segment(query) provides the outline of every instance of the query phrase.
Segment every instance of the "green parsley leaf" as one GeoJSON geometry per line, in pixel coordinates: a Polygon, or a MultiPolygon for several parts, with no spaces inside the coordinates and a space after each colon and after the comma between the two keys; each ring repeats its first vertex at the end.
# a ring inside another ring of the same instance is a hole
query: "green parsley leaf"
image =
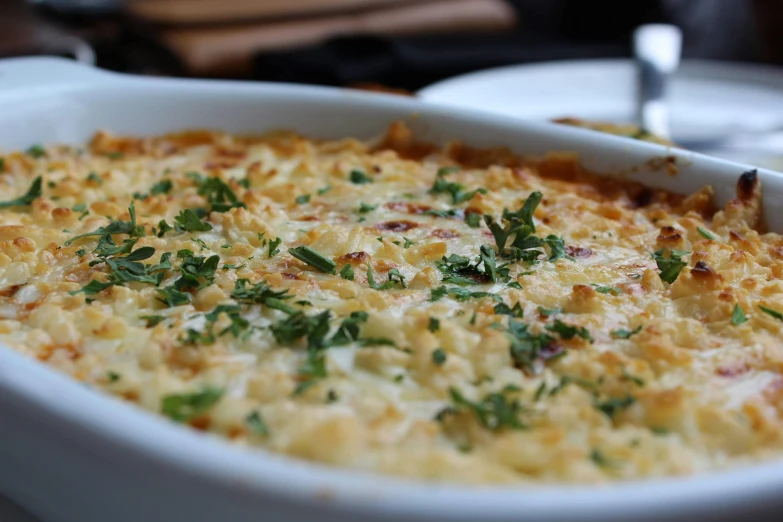
{"type": "Polygon", "coordinates": [[[33,181],[27,192],[24,195],[10,201],[0,202],[0,208],[5,208],[30,205],[34,200],[42,196],[42,177],[38,176],[33,181]]]}
{"type": "Polygon", "coordinates": [[[611,419],[636,402],[636,400],[632,395],[627,395],[621,398],[613,397],[603,401],[597,401],[594,406],[597,409],[605,414],[611,419]]]}
{"type": "Polygon", "coordinates": [[[162,322],[166,320],[166,316],[154,315],[146,315],[138,317],[146,322],[146,328],[151,328],[162,322]]]}
{"type": "Polygon", "coordinates": [[[468,226],[472,228],[479,228],[481,224],[481,215],[472,211],[471,213],[466,213],[465,217],[465,221],[468,226]]]}
{"type": "Polygon", "coordinates": [[[406,237],[404,235],[403,238],[404,242],[403,247],[406,249],[410,248],[412,245],[417,244],[413,241],[412,241],[406,237]]]}
{"type": "Polygon", "coordinates": [[[778,320],[783,321],[783,313],[777,311],[770,308],[764,307],[766,306],[759,305],[758,307],[765,313],[778,320]]]}
{"type": "Polygon", "coordinates": [[[91,181],[97,183],[98,185],[102,185],[103,181],[95,172],[90,172],[86,179],[88,180],[86,181],[91,181]]]}
{"type": "Polygon", "coordinates": [[[206,222],[201,221],[197,214],[191,209],[183,209],[174,219],[176,229],[180,232],[209,231],[213,229],[212,225],[206,222]]]}
{"type": "Polygon", "coordinates": [[[349,180],[350,178],[351,183],[358,184],[363,184],[372,183],[373,179],[369,177],[366,173],[358,169],[350,170],[349,180]]]}
{"type": "Polygon", "coordinates": [[[84,248],[82,248],[78,250],[74,253],[79,257],[84,257],[86,254],[86,249],[84,248]]]}
{"type": "Polygon", "coordinates": [[[339,274],[344,279],[352,281],[354,280],[354,273],[351,265],[350,264],[346,264],[341,270],[339,274]]]}
{"type": "Polygon", "coordinates": [[[665,257],[666,249],[660,249],[652,254],[660,271],[659,275],[662,281],[672,284],[677,278],[684,267],[688,264],[680,259],[681,257],[689,253],[676,250],[669,250],[669,257],[665,257]]]}
{"type": "Polygon", "coordinates": [[[279,237],[269,241],[268,246],[268,258],[270,259],[276,255],[279,251],[279,247],[283,240],[279,237]]]}
{"type": "Polygon", "coordinates": [[[718,238],[713,234],[709,231],[701,227],[697,227],[697,230],[701,236],[707,239],[712,240],[717,240],[718,238]]]}
{"type": "Polygon", "coordinates": [[[144,235],[144,227],[136,224],[135,202],[130,204],[129,209],[130,221],[112,221],[105,227],[100,227],[94,231],[76,236],[66,241],[63,245],[68,246],[75,241],[84,237],[112,235],[117,234],[127,234],[133,237],[140,237],[144,235]]]}
{"type": "Polygon", "coordinates": [[[178,306],[188,304],[191,302],[191,295],[188,293],[180,291],[173,286],[157,289],[159,296],[160,296],[158,300],[166,304],[170,307],[178,306]]]}
{"type": "Polygon", "coordinates": [[[304,194],[295,198],[295,203],[298,204],[305,204],[309,202],[311,198],[311,194],[304,194]]]}
{"type": "Polygon", "coordinates": [[[435,332],[439,331],[440,327],[440,321],[439,319],[434,317],[430,317],[429,319],[428,326],[429,331],[434,333],[435,332]]]}
{"type": "Polygon", "coordinates": [[[323,256],[322,255],[306,246],[300,246],[287,250],[294,257],[315,268],[320,271],[331,274],[335,274],[336,263],[332,260],[323,256]]]}
{"type": "Polygon", "coordinates": [[[43,157],[47,155],[46,150],[41,145],[35,144],[26,149],[25,154],[33,158],[37,159],[43,157]]]}
{"type": "Polygon", "coordinates": [[[116,382],[120,380],[122,375],[118,373],[113,371],[108,371],[107,373],[107,377],[110,383],[111,382],[116,382]]]}
{"type": "Polygon", "coordinates": [[[104,156],[111,160],[116,160],[124,158],[124,153],[117,151],[111,151],[105,153],[104,156]]]}
{"type": "Polygon", "coordinates": [[[432,359],[434,364],[438,366],[442,366],[446,361],[447,355],[440,347],[432,352],[432,359]]]}
{"type": "Polygon", "coordinates": [[[741,324],[747,321],[747,319],[744,310],[738,305],[740,304],[735,304],[733,310],[731,319],[731,323],[736,326],[741,324]]]}
{"type": "Polygon", "coordinates": [[[632,336],[639,333],[643,329],[642,325],[640,325],[633,330],[621,329],[614,330],[610,332],[611,336],[616,339],[628,339],[632,336]]]}
{"type": "Polygon", "coordinates": [[[545,317],[549,317],[553,315],[556,315],[562,312],[562,309],[557,307],[549,309],[539,306],[538,311],[541,315],[545,317]]]}
{"type": "Polygon", "coordinates": [[[590,454],[590,459],[598,466],[604,468],[615,468],[619,465],[616,462],[609,459],[598,449],[593,449],[590,454]]]}
{"type": "Polygon", "coordinates": [[[286,290],[276,291],[265,281],[261,281],[253,285],[246,279],[239,279],[235,284],[231,297],[240,303],[249,305],[256,304],[261,304],[273,309],[279,310],[288,314],[295,314],[296,310],[282,301],[294,297],[286,290]]]}
{"type": "Polygon", "coordinates": [[[170,225],[163,219],[158,222],[158,230],[154,232],[157,237],[162,238],[165,234],[167,232],[175,228],[170,225]]]}
{"type": "Polygon", "coordinates": [[[466,191],[465,187],[458,183],[450,182],[445,179],[445,175],[453,172],[445,169],[440,169],[433,185],[429,192],[434,194],[447,193],[451,195],[453,204],[458,204],[472,199],[477,193],[486,194],[487,190],[483,188],[479,188],[471,191],[466,191]]]}
{"type": "Polygon", "coordinates": [[[225,212],[233,208],[243,208],[247,206],[242,203],[228,184],[216,177],[210,177],[205,179],[197,173],[188,173],[187,175],[196,181],[198,185],[197,193],[206,198],[210,206],[210,212],[225,212]]]}
{"type": "Polygon", "coordinates": [[[494,306],[494,313],[500,315],[507,315],[518,318],[522,318],[524,313],[523,308],[518,301],[513,307],[514,308],[510,307],[504,303],[500,303],[494,306]]]}
{"type": "Polygon", "coordinates": [[[431,296],[429,301],[434,302],[440,300],[448,294],[448,290],[446,286],[441,286],[431,290],[431,296]]]}
{"type": "Polygon", "coordinates": [[[360,207],[358,211],[360,213],[368,213],[373,211],[377,209],[379,205],[370,205],[363,203],[365,202],[360,202],[360,207]]]}
{"type": "Polygon", "coordinates": [[[454,218],[460,216],[461,211],[453,209],[435,210],[437,209],[429,209],[422,213],[425,215],[429,215],[437,217],[446,218],[454,218]]]}
{"type": "Polygon", "coordinates": [[[167,180],[162,180],[152,185],[150,189],[150,195],[168,194],[173,188],[173,184],[171,180],[165,179],[167,180]]]}
{"type": "Polygon", "coordinates": [[[480,402],[471,402],[463,396],[460,391],[452,387],[449,392],[454,406],[443,411],[436,417],[441,421],[446,414],[465,412],[471,412],[482,427],[497,433],[505,428],[514,430],[527,429],[527,425],[522,422],[519,418],[522,408],[518,401],[508,399],[503,392],[487,394],[480,402]]]}
{"type": "Polygon", "coordinates": [[[521,284],[517,281],[510,281],[507,286],[511,288],[520,289],[521,291],[522,287],[521,284]]]}
{"type": "Polygon", "coordinates": [[[321,188],[317,190],[317,194],[319,195],[323,195],[330,191],[333,188],[329,185],[326,186],[321,188]]]}
{"type": "Polygon", "coordinates": [[[637,376],[633,375],[628,372],[626,368],[623,368],[621,378],[622,381],[629,381],[640,387],[646,386],[644,380],[637,376]]]}
{"type": "Polygon", "coordinates": [[[253,433],[265,436],[269,436],[269,430],[258,411],[253,411],[245,418],[245,422],[253,433]]]}
{"type": "Polygon", "coordinates": [[[617,296],[622,293],[621,289],[613,286],[605,286],[593,285],[596,292],[604,294],[611,294],[617,296]]]}
{"type": "Polygon", "coordinates": [[[567,324],[557,319],[555,319],[554,323],[546,325],[546,329],[556,333],[563,339],[568,340],[574,337],[579,337],[593,343],[594,341],[588,330],[584,327],[579,327],[567,324]]]}
{"type": "Polygon", "coordinates": [[[161,407],[162,414],[177,422],[187,422],[209,411],[223,396],[223,390],[218,388],[207,387],[198,392],[186,394],[174,394],[163,397],[161,407]]]}
{"type": "Polygon", "coordinates": [[[508,326],[504,333],[510,344],[510,353],[516,367],[534,374],[537,370],[536,364],[540,361],[546,361],[561,352],[563,348],[555,347],[555,338],[545,333],[532,333],[529,329],[529,325],[510,318],[508,326]]]}

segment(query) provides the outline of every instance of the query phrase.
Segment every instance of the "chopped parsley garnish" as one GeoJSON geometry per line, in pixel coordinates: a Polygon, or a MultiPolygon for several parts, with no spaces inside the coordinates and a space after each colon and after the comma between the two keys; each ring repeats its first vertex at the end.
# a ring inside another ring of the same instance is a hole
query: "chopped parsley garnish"
{"type": "Polygon", "coordinates": [[[305,204],[309,202],[311,198],[311,194],[304,194],[295,198],[295,203],[298,204],[305,204]]]}
{"type": "Polygon", "coordinates": [[[404,243],[403,246],[406,249],[410,248],[412,245],[416,244],[415,242],[403,236],[404,243]]]}
{"type": "Polygon", "coordinates": [[[479,228],[481,224],[481,215],[477,213],[472,212],[465,215],[465,221],[468,226],[472,228],[479,228]]]}
{"type": "Polygon", "coordinates": [[[269,435],[269,431],[263,419],[258,411],[253,411],[245,418],[245,422],[252,432],[259,435],[267,436],[269,435]]]}
{"type": "Polygon", "coordinates": [[[777,311],[773,309],[760,305],[759,304],[759,309],[763,311],[765,313],[778,320],[783,321],[783,313],[777,311]]]}
{"type": "Polygon", "coordinates": [[[639,325],[638,327],[632,330],[623,329],[619,329],[611,331],[610,334],[613,338],[618,339],[628,339],[632,336],[641,332],[643,326],[639,325]]]}
{"type": "Polygon", "coordinates": [[[171,180],[161,180],[151,186],[150,191],[150,195],[168,194],[173,188],[173,184],[171,180]]]}
{"type": "Polygon", "coordinates": [[[598,449],[593,449],[590,454],[590,459],[598,466],[604,468],[615,468],[618,466],[617,462],[609,459],[598,449]]]}
{"type": "Polygon", "coordinates": [[[439,300],[447,295],[450,295],[458,301],[465,301],[472,298],[480,299],[481,298],[488,297],[497,302],[502,302],[502,299],[498,295],[487,292],[475,291],[471,291],[467,289],[459,287],[451,287],[441,286],[431,290],[430,302],[434,302],[439,300]]]}
{"type": "Polygon", "coordinates": [[[10,201],[0,202],[0,208],[5,208],[30,205],[34,200],[42,196],[42,177],[38,176],[33,181],[27,192],[24,195],[10,201]]]}
{"type": "Polygon", "coordinates": [[[358,212],[361,213],[368,213],[373,211],[377,209],[379,205],[373,205],[365,204],[364,202],[360,202],[360,206],[358,212]]]}
{"type": "Polygon", "coordinates": [[[440,320],[437,318],[431,317],[429,318],[428,327],[429,331],[434,333],[435,332],[439,331],[440,327],[440,320]]]}
{"type": "Polygon", "coordinates": [[[545,317],[549,317],[553,315],[558,315],[556,314],[562,313],[562,309],[557,307],[549,309],[539,306],[538,311],[541,315],[545,317]]]}
{"type": "Polygon", "coordinates": [[[537,191],[530,194],[520,210],[513,212],[504,209],[502,216],[503,226],[490,215],[484,215],[484,220],[494,237],[499,253],[502,257],[512,259],[516,261],[535,261],[541,253],[540,247],[548,246],[550,250],[549,262],[562,258],[573,259],[566,254],[563,240],[552,234],[543,239],[531,234],[536,231],[533,214],[543,197],[542,193],[537,191]]]}
{"type": "Polygon", "coordinates": [[[368,263],[367,272],[368,285],[375,290],[384,290],[392,288],[398,284],[403,288],[406,288],[405,277],[395,268],[388,271],[388,281],[381,284],[376,282],[372,271],[372,267],[370,263],[368,263]]]}
{"type": "Polygon", "coordinates": [[[180,232],[209,231],[213,229],[212,225],[206,222],[201,221],[198,215],[191,209],[183,209],[174,219],[176,230],[180,232]]]}
{"type": "Polygon", "coordinates": [[[127,234],[133,237],[140,237],[144,235],[144,227],[136,224],[135,204],[132,202],[129,208],[130,221],[112,221],[105,227],[101,227],[92,232],[78,235],[66,241],[63,245],[68,246],[73,242],[84,237],[99,236],[107,236],[117,234],[127,234]]]}
{"type": "Polygon", "coordinates": [[[6,165],[5,158],[0,158],[0,173],[4,173],[6,170],[6,165]]]}
{"type": "Polygon", "coordinates": [[[521,284],[517,281],[510,281],[507,286],[510,288],[520,289],[521,291],[522,287],[521,284]]]}
{"type": "Polygon", "coordinates": [[[315,268],[320,271],[331,274],[335,274],[336,263],[332,260],[323,256],[317,252],[306,246],[300,246],[287,250],[294,257],[315,268]]]}
{"type": "Polygon", "coordinates": [[[447,360],[447,355],[440,347],[432,352],[432,359],[434,364],[438,366],[442,366],[447,360]]]}
{"type": "Polygon", "coordinates": [[[342,278],[348,280],[353,281],[354,279],[354,273],[351,264],[347,264],[340,270],[339,274],[342,278]]]}
{"type": "Polygon", "coordinates": [[[220,259],[219,255],[213,255],[207,258],[203,256],[197,256],[191,251],[186,249],[178,250],[177,257],[182,260],[182,264],[179,270],[181,274],[180,278],[174,282],[174,287],[178,290],[199,289],[207,287],[213,282],[220,259]]]}
{"type": "Polygon", "coordinates": [[[153,228],[153,234],[157,237],[162,238],[165,234],[167,232],[175,228],[170,225],[163,219],[158,222],[158,229],[153,228]]]}
{"type": "Polygon", "coordinates": [[[363,184],[372,183],[373,179],[369,177],[366,173],[358,169],[350,170],[349,178],[350,182],[356,184],[363,184]]]}
{"type": "Polygon", "coordinates": [[[111,382],[116,382],[120,380],[122,375],[118,373],[113,371],[108,371],[107,373],[107,377],[110,383],[111,382]]]}
{"type": "Polygon", "coordinates": [[[640,387],[646,386],[644,380],[637,376],[633,375],[628,372],[626,368],[623,368],[621,378],[622,381],[629,381],[640,387]]]}
{"type": "Polygon", "coordinates": [[[169,286],[167,287],[158,289],[159,298],[157,299],[171,307],[189,304],[191,301],[191,294],[178,290],[173,286],[169,286]]]}
{"type": "Polygon", "coordinates": [[[472,264],[469,258],[454,254],[448,257],[444,256],[438,265],[438,269],[444,274],[443,282],[464,285],[474,284],[489,281],[496,282],[499,278],[508,279],[509,270],[505,264],[498,267],[496,264],[495,253],[493,249],[486,245],[480,246],[480,254],[475,264],[472,264]]]}
{"type": "Polygon", "coordinates": [[[744,311],[739,304],[735,304],[733,310],[731,319],[731,323],[736,326],[741,324],[747,321],[747,319],[744,311]]]}
{"type": "Polygon", "coordinates": [[[465,187],[458,183],[446,181],[445,176],[453,171],[445,169],[440,169],[437,174],[433,187],[430,189],[430,193],[436,194],[447,193],[451,195],[453,204],[458,204],[472,199],[477,193],[486,194],[487,190],[483,188],[479,188],[468,192],[465,187]]]}
{"type": "Polygon", "coordinates": [[[550,349],[555,344],[555,338],[545,333],[533,333],[529,331],[530,325],[511,319],[505,332],[505,334],[510,343],[510,353],[514,362],[516,367],[523,369],[532,373],[536,371],[536,361],[549,359],[559,351],[550,349]],[[545,350],[552,353],[543,354],[545,350]]]}
{"type": "Polygon", "coordinates": [[[325,194],[333,188],[329,185],[326,186],[321,188],[317,190],[317,194],[319,195],[323,195],[325,194]]]}
{"type": "Polygon", "coordinates": [[[145,315],[138,318],[144,320],[147,328],[151,328],[166,320],[166,317],[158,315],[145,315]]]}
{"type": "Polygon", "coordinates": [[[500,303],[494,306],[494,313],[500,315],[506,315],[518,318],[522,318],[524,314],[524,310],[518,301],[513,307],[510,307],[504,303],[500,303]]]}
{"type": "Polygon", "coordinates": [[[25,154],[33,158],[37,159],[43,157],[47,155],[46,150],[41,145],[35,144],[26,149],[25,154]]]}
{"type": "Polygon", "coordinates": [[[697,230],[701,236],[707,239],[712,240],[717,240],[718,238],[713,234],[709,231],[701,227],[697,227],[697,230]]]}
{"type": "Polygon", "coordinates": [[[201,332],[189,328],[186,333],[186,338],[182,340],[187,344],[213,344],[218,337],[227,333],[232,333],[235,337],[239,337],[241,333],[249,327],[249,322],[240,316],[241,308],[237,305],[219,305],[210,312],[204,315],[206,322],[205,330],[201,332]],[[221,314],[225,314],[230,321],[229,325],[219,332],[215,333],[214,326],[221,314]]]}
{"type": "Polygon", "coordinates": [[[453,209],[437,210],[433,209],[429,209],[422,213],[425,215],[429,215],[437,217],[445,218],[449,218],[458,217],[461,213],[457,210],[453,209]]]}
{"type": "Polygon", "coordinates": [[[241,304],[261,304],[273,309],[279,310],[289,314],[295,314],[296,310],[282,301],[294,297],[285,290],[275,290],[265,281],[251,285],[248,279],[239,279],[235,284],[231,297],[241,304]]]}
{"type": "Polygon", "coordinates": [[[522,422],[519,417],[523,409],[517,400],[510,400],[505,396],[506,390],[490,393],[478,402],[473,402],[465,398],[460,391],[452,387],[449,392],[453,405],[439,413],[437,419],[442,420],[446,415],[464,412],[472,413],[481,426],[495,433],[506,428],[514,430],[527,429],[527,425],[522,422]]]}
{"type": "Polygon", "coordinates": [[[665,256],[667,249],[660,249],[652,254],[660,271],[659,275],[662,281],[672,284],[677,278],[682,270],[688,264],[680,259],[690,252],[675,250],[668,250],[669,256],[665,256]]]}
{"type": "Polygon", "coordinates": [[[620,295],[623,292],[619,288],[612,286],[603,286],[595,285],[594,288],[596,292],[604,294],[610,294],[616,296],[620,295]]]}
{"type": "Polygon", "coordinates": [[[188,173],[188,176],[195,180],[198,185],[197,193],[206,198],[210,206],[210,211],[219,212],[226,212],[232,208],[247,207],[239,199],[229,185],[217,177],[210,177],[205,179],[197,173],[188,173]]]}
{"type": "Polygon", "coordinates": [[[637,401],[632,395],[627,395],[621,398],[615,397],[610,398],[604,401],[595,401],[595,408],[607,415],[611,419],[615,419],[613,418],[637,401]]]}
{"type": "Polygon", "coordinates": [[[186,422],[200,416],[208,411],[220,400],[223,395],[223,390],[218,388],[207,387],[198,392],[186,394],[174,394],[165,396],[162,400],[161,409],[162,414],[177,422],[186,422]]]}
{"type": "Polygon", "coordinates": [[[98,185],[102,185],[103,181],[95,172],[90,172],[86,179],[89,181],[92,181],[98,184],[98,185]]]}
{"type": "Polygon", "coordinates": [[[579,337],[592,343],[595,341],[585,327],[579,327],[567,324],[556,318],[553,323],[546,325],[546,330],[557,333],[562,339],[568,340],[575,337],[579,337]]]}
{"type": "Polygon", "coordinates": [[[279,251],[279,247],[283,240],[279,237],[269,241],[268,246],[268,259],[274,257],[279,251]]]}
{"type": "Polygon", "coordinates": [[[104,152],[104,156],[111,160],[116,160],[124,158],[124,154],[123,152],[115,151],[110,151],[105,153],[104,152]]]}
{"type": "Polygon", "coordinates": [[[84,257],[86,254],[86,249],[84,248],[82,248],[78,250],[74,253],[79,257],[84,257]]]}

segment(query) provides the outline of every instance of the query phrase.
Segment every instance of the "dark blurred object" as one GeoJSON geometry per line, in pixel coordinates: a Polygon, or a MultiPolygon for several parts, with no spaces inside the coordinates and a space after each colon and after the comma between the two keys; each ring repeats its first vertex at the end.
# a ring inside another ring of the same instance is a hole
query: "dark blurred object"
{"type": "Polygon", "coordinates": [[[95,16],[103,16],[118,12],[122,6],[124,0],[28,0],[32,3],[56,13],[68,16],[90,17],[95,16]]]}
{"type": "Polygon", "coordinates": [[[57,25],[40,20],[36,17],[33,9],[25,3],[12,1],[0,3],[0,57],[7,57],[31,55],[55,55],[69,57],[88,64],[93,64],[97,61],[93,48],[78,34],[68,31],[57,25]]]}
{"type": "MultiPolygon", "coordinates": [[[[504,0],[409,0],[381,3],[377,0],[362,0],[363,9],[348,12],[336,11],[321,15],[316,11],[307,15],[291,9],[288,17],[267,19],[252,23],[166,27],[157,27],[157,33],[162,43],[178,56],[190,74],[201,76],[248,76],[251,72],[251,64],[254,53],[291,49],[322,43],[331,37],[366,33],[378,35],[411,35],[474,32],[497,32],[512,30],[516,24],[516,14],[504,0]]],[[[150,3],[137,1],[129,3],[129,11],[139,15],[139,7],[150,3]]],[[[309,0],[306,4],[322,10],[324,0],[309,0]]],[[[359,4],[359,0],[340,0],[340,4],[359,4]]],[[[179,5],[188,2],[203,3],[197,0],[178,0],[179,5]]],[[[220,9],[222,3],[212,3],[213,9],[220,9]]],[[[267,7],[267,14],[275,13],[267,7]]],[[[263,10],[257,9],[255,14],[259,15],[263,10]]]]}
{"type": "Polygon", "coordinates": [[[259,53],[254,60],[253,77],[258,80],[343,86],[365,82],[370,82],[399,89],[416,90],[435,81],[476,70],[517,63],[601,57],[606,58],[630,56],[630,44],[568,44],[555,41],[542,41],[540,37],[516,33],[496,35],[478,35],[474,34],[412,37],[353,36],[333,39],[322,45],[288,51],[259,53]]]}

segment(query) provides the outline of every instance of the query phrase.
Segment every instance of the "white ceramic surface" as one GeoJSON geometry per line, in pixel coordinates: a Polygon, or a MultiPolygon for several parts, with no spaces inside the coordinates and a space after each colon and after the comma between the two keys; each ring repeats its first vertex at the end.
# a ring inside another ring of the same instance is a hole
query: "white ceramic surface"
{"type": "MultiPolygon", "coordinates": [[[[783,496],[783,464],[779,462],[712,475],[594,487],[569,486],[474,488],[419,483],[326,467],[256,450],[242,450],[100,394],[9,349],[0,347],[0,490],[46,522],[266,521],[378,522],[468,521],[472,522],[551,521],[573,522],[734,520],[738,517],[778,516],[783,496]]],[[[0,61],[0,150],[53,142],[81,143],[100,127],[123,133],[153,133],[193,127],[211,127],[239,133],[288,127],[318,137],[377,136],[391,120],[406,119],[421,137],[437,141],[458,138],[477,146],[506,145],[521,153],[538,154],[550,150],[577,150],[589,167],[610,174],[624,174],[655,186],[690,192],[709,182],[715,186],[720,204],[732,196],[736,178],[746,167],[678,150],[582,130],[436,106],[401,97],[322,88],[268,84],[137,78],[106,73],[58,59],[37,58],[0,61]],[[650,158],[673,155],[682,172],[676,176],[649,170],[650,158]]],[[[775,211],[783,202],[783,176],[760,169],[768,221],[774,229],[783,230],[783,215],[775,211]]]]}
{"type": "MultiPolygon", "coordinates": [[[[418,96],[426,101],[457,107],[478,109],[494,113],[541,121],[562,117],[572,117],[603,122],[634,123],[636,86],[636,70],[633,61],[621,59],[601,60],[560,61],[509,66],[466,74],[439,82],[419,91],[418,96]]],[[[783,130],[783,69],[759,65],[685,60],[670,81],[667,91],[672,137],[674,141],[707,141],[742,132],[783,130]]],[[[708,151],[725,158],[754,162],[763,161],[765,165],[783,170],[783,152],[776,156],[770,152],[728,149],[716,150],[708,151]]]]}

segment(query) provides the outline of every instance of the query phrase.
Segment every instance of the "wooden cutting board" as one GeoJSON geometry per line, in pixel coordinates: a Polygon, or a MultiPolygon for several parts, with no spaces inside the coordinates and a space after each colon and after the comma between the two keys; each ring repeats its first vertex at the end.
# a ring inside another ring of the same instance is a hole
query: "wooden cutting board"
{"type": "Polygon", "coordinates": [[[279,18],[323,15],[415,3],[423,0],[127,0],[126,12],[137,18],[155,24],[178,25],[207,24],[255,20],[259,21],[279,18]]]}
{"type": "Polygon", "coordinates": [[[431,0],[424,3],[405,3],[358,13],[285,20],[276,22],[195,28],[182,28],[174,27],[162,30],[159,36],[162,42],[177,55],[191,74],[202,76],[237,76],[249,72],[252,56],[258,52],[316,44],[333,36],[356,34],[424,34],[453,32],[499,31],[513,29],[517,21],[515,11],[503,0],[431,0]]]}

